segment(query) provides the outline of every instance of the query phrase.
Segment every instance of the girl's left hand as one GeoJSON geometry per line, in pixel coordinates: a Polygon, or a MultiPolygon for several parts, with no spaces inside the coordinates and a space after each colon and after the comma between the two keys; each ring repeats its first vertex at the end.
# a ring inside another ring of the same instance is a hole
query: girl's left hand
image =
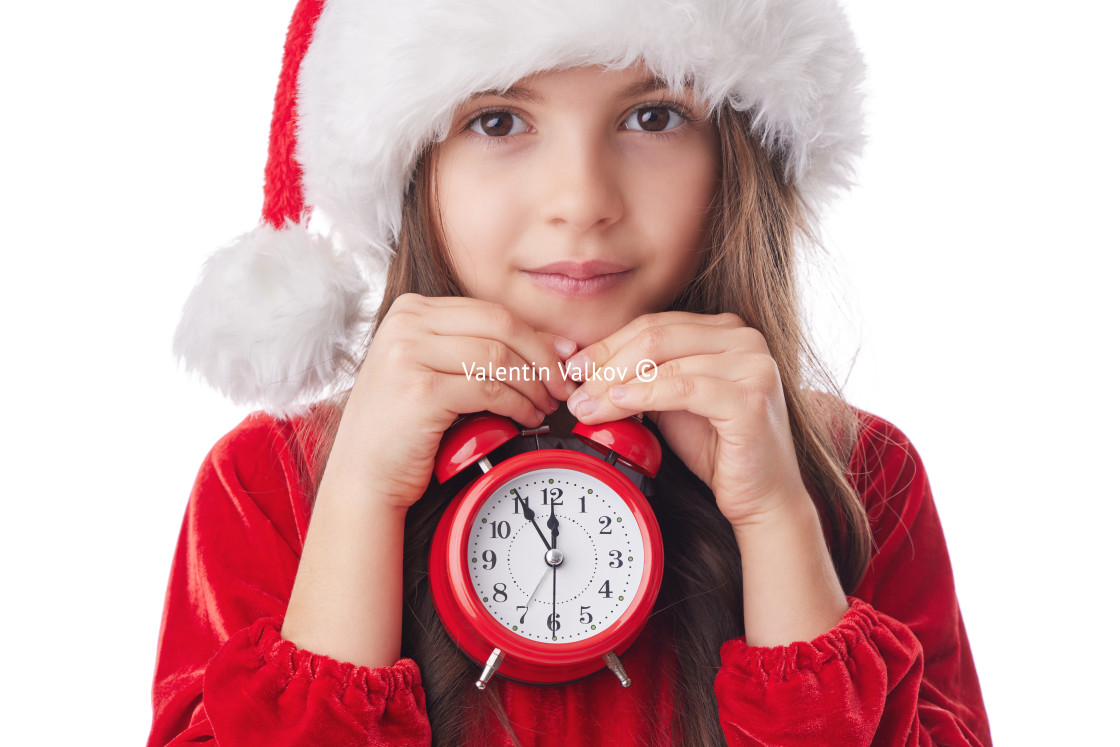
{"type": "Polygon", "coordinates": [[[707,315],[684,312],[662,312],[641,316],[610,336],[574,354],[566,363],[586,371],[585,383],[568,398],[568,408],[583,423],[602,423],[645,411],[682,462],[713,490],[719,509],[736,530],[758,522],[761,518],[792,501],[810,500],[798,467],[779,370],[762,335],[733,314],[707,315]],[[657,366],[656,377],[644,382],[636,375],[641,361],[652,360],[657,366]],[[595,380],[592,371],[606,372],[611,367],[617,372],[613,381],[595,380]]]}

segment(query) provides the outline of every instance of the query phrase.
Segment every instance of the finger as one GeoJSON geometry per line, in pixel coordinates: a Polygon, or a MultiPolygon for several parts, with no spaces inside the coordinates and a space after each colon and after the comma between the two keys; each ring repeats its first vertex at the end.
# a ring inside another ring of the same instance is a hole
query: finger
{"type": "Polygon", "coordinates": [[[607,386],[597,395],[583,400],[578,393],[569,403],[577,400],[573,412],[582,422],[605,422],[639,412],[654,412],[684,410],[710,418],[715,422],[728,419],[742,412],[740,405],[750,401],[751,405],[782,399],[780,377],[774,360],[768,355],[738,352],[730,354],[708,354],[673,360],[659,367],[655,377],[645,382],[633,377],[624,383],[607,386]]]}
{"type": "Polygon", "coordinates": [[[545,412],[537,408],[532,400],[507,383],[495,380],[472,381],[461,375],[432,374],[437,379],[428,386],[432,396],[438,397],[440,402],[452,403],[444,406],[447,411],[455,414],[485,411],[508,417],[527,427],[538,427],[543,421],[545,412]]]}
{"type": "Polygon", "coordinates": [[[663,412],[686,411],[707,419],[714,425],[731,421],[742,417],[745,408],[767,408],[769,400],[763,393],[740,383],[707,376],[684,376],[645,382],[635,382],[612,387],[593,416],[594,422],[604,422],[637,412],[656,411],[663,412]]]}
{"type": "Polygon", "coordinates": [[[540,370],[549,372],[541,379],[545,387],[556,400],[565,399],[575,388],[559,376],[561,355],[559,348],[568,349],[575,344],[556,335],[538,333],[503,306],[494,303],[471,300],[475,303],[458,306],[439,307],[426,320],[431,331],[439,336],[464,336],[479,337],[499,341],[510,347],[521,359],[540,370]]]}
{"type": "MultiPolygon", "coordinates": [[[[700,365],[706,365],[707,369],[704,373],[734,380],[745,356],[756,355],[769,358],[768,349],[763,338],[756,330],[743,326],[732,326],[737,317],[724,320],[727,326],[686,323],[649,326],[626,342],[607,361],[589,363],[584,374],[585,382],[568,400],[570,410],[579,417],[579,406],[584,400],[601,397],[610,386],[627,381],[640,374],[645,379],[663,375],[661,369],[675,361],[700,357],[700,365]]],[[[568,361],[566,365],[571,365],[582,352],[568,361]]],[[[587,412],[585,404],[582,409],[587,412]]]]}
{"type": "Polygon", "coordinates": [[[641,315],[607,337],[581,350],[573,359],[600,362],[608,360],[627,343],[644,331],[652,328],[678,324],[695,324],[707,327],[730,326],[738,319],[738,324],[743,325],[740,319],[733,314],[719,315],[710,315],[679,311],[672,311],[641,315]]]}
{"type": "Polygon", "coordinates": [[[463,377],[469,381],[480,382],[493,380],[505,383],[533,402],[536,408],[546,413],[553,412],[558,406],[558,400],[550,395],[543,378],[556,372],[539,369],[526,361],[511,348],[498,340],[473,337],[438,337],[428,339],[428,348],[423,350],[411,350],[408,355],[415,356],[431,370],[444,374],[463,377]]]}
{"type": "Polygon", "coordinates": [[[701,354],[672,359],[660,365],[642,380],[633,377],[622,383],[641,383],[658,379],[667,379],[685,376],[705,376],[729,382],[746,382],[758,380],[766,374],[766,370],[774,366],[774,360],[768,355],[735,350],[724,353],[701,354]]]}
{"type": "Polygon", "coordinates": [[[744,324],[740,318],[733,314],[707,315],[671,312],[642,317],[609,337],[586,348],[568,360],[567,364],[575,368],[585,368],[589,378],[592,367],[612,367],[633,369],[641,360],[651,360],[658,364],[676,358],[705,353],[716,353],[736,349],[744,349],[751,352],[769,352],[765,340],[760,333],[744,324]]]}

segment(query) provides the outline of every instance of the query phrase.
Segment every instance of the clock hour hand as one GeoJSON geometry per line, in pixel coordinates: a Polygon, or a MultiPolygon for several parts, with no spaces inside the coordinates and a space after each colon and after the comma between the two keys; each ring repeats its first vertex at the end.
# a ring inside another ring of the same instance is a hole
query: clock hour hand
{"type": "Polygon", "coordinates": [[[559,523],[555,515],[555,503],[550,500],[551,515],[547,522],[547,526],[551,529],[551,549],[556,549],[557,545],[557,540],[559,532],[559,523]]]}
{"type": "Polygon", "coordinates": [[[551,545],[543,532],[535,520],[535,513],[530,507],[527,500],[522,498],[515,489],[514,493],[516,501],[522,506],[525,517],[532,522],[533,526],[544,543],[547,549],[554,549],[554,541],[551,545]]]}

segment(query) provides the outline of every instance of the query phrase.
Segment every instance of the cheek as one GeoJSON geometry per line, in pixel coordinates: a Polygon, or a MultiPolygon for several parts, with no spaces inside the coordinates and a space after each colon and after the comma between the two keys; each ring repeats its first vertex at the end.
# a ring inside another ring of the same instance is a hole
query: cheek
{"type": "Polygon", "coordinates": [[[454,271],[463,291],[472,297],[485,298],[491,295],[486,283],[494,283],[494,269],[513,244],[518,230],[518,205],[506,185],[460,163],[443,163],[434,202],[436,206],[443,239],[454,271]]]}
{"type": "Polygon", "coordinates": [[[678,276],[691,276],[700,263],[708,238],[712,215],[712,203],[716,195],[718,176],[718,166],[704,150],[680,161],[672,170],[653,169],[634,184],[635,206],[639,206],[640,221],[646,241],[662,256],[664,269],[678,276]]]}
{"type": "Polygon", "coordinates": [[[647,221],[654,221],[679,242],[703,232],[706,226],[719,175],[718,143],[712,133],[705,133],[674,149],[668,149],[658,158],[643,159],[630,184],[631,193],[647,221]]]}

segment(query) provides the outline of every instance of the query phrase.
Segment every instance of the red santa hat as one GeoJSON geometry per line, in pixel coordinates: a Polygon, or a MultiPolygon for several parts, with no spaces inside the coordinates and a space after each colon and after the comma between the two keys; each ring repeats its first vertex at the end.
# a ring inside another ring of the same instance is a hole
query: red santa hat
{"type": "Polygon", "coordinates": [[[258,227],[215,252],[184,309],[173,347],[178,357],[235,402],[258,405],[276,414],[291,414],[340,385],[341,362],[360,354],[382,294],[384,273],[400,229],[402,202],[415,164],[424,147],[445,137],[453,111],[472,93],[508,87],[528,74],[551,69],[595,65],[622,68],[640,61],[672,87],[687,83],[713,109],[724,102],[751,114],[754,133],[815,216],[833,194],[849,185],[854,163],[862,148],[862,58],[838,0],[431,0],[299,0],[289,30],[272,123],[262,219],[258,227]],[[327,228],[315,233],[307,227],[313,211],[327,228]]]}

